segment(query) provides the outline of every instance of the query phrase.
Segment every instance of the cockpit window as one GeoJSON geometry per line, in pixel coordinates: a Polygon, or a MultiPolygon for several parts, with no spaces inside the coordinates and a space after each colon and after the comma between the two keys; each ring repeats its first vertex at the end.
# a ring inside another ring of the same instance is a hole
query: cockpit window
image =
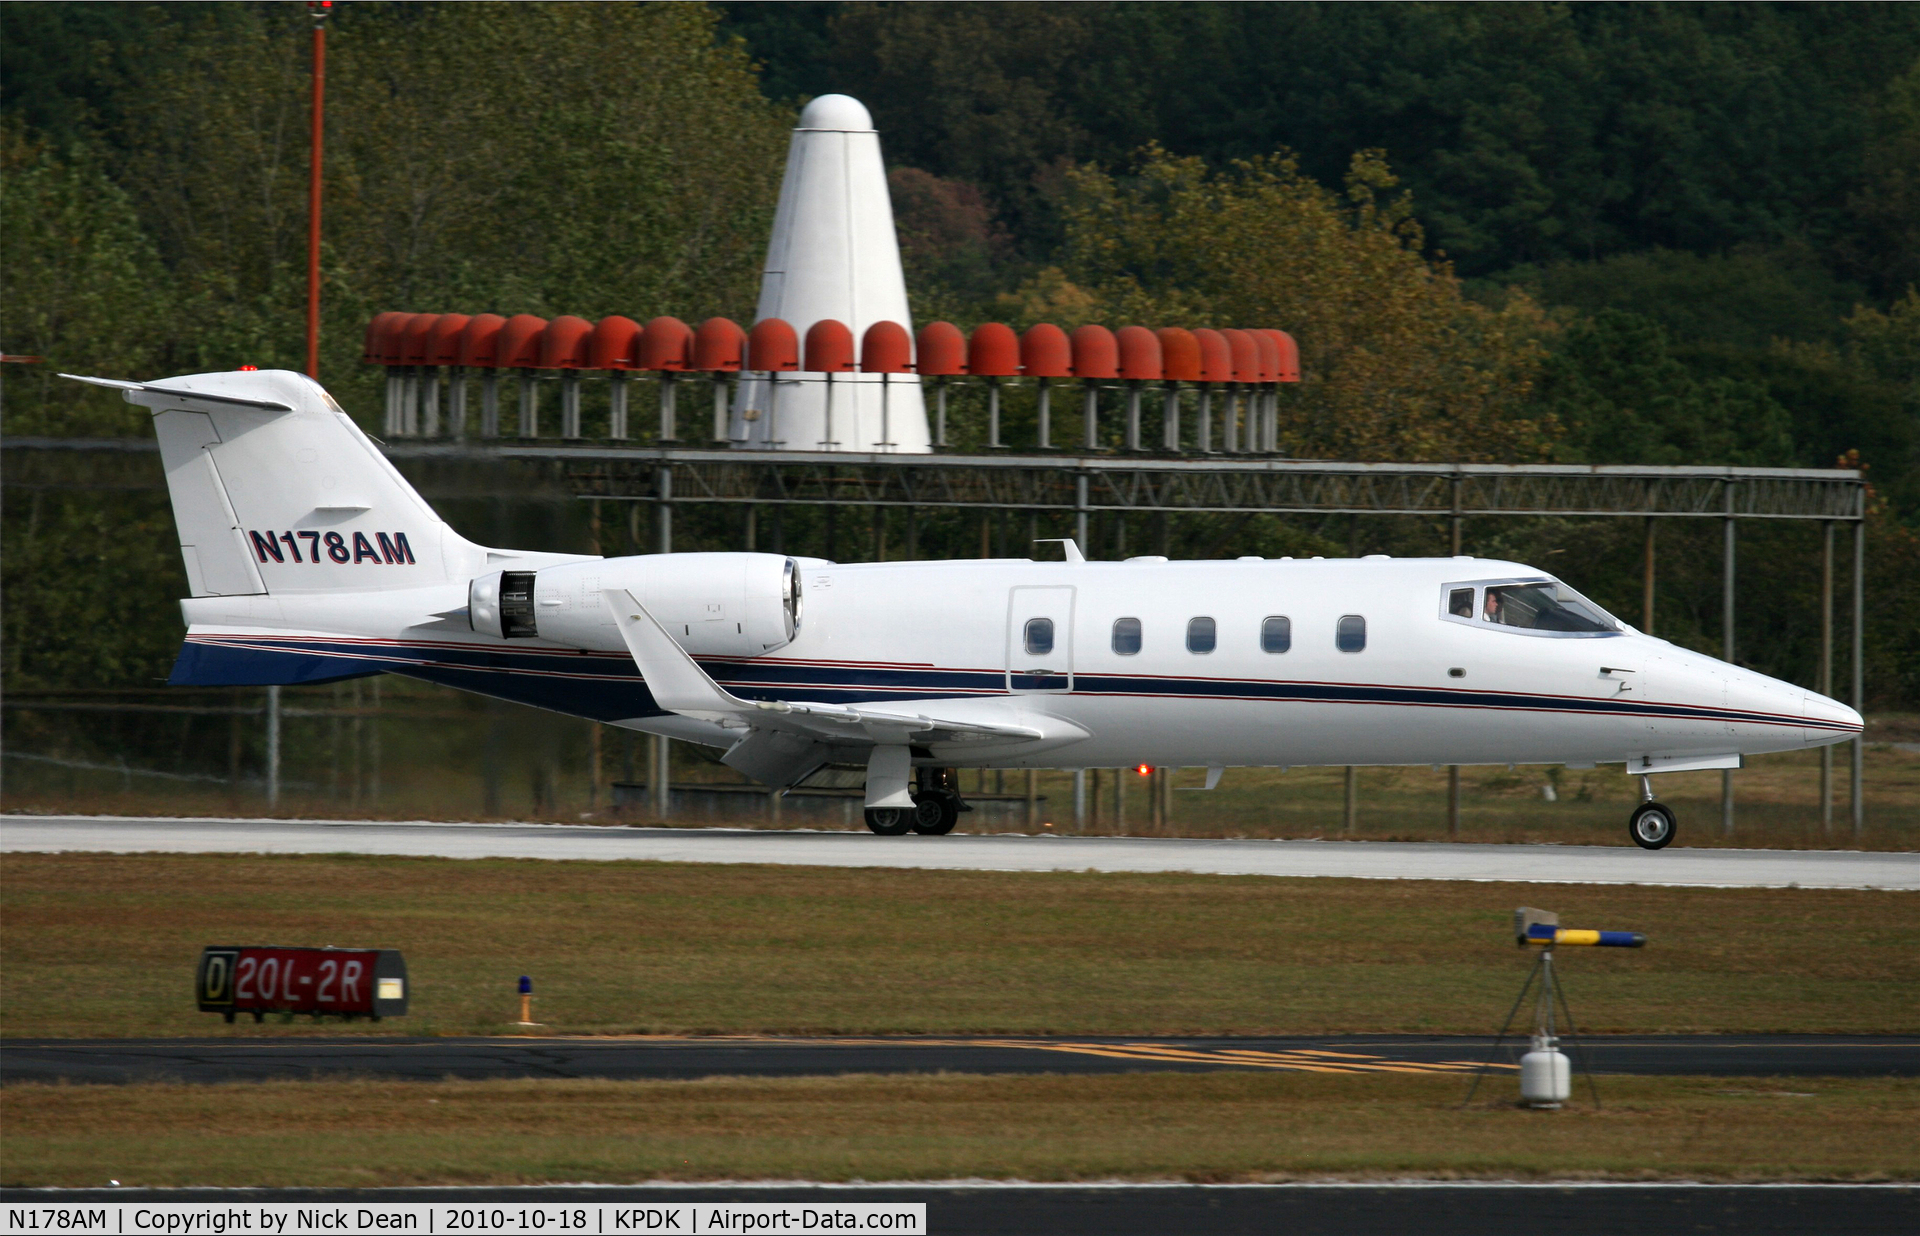
{"type": "Polygon", "coordinates": [[[1497,580],[1474,584],[1451,584],[1444,587],[1444,614],[1449,620],[1550,635],[1570,636],[1615,634],[1621,630],[1620,624],[1599,607],[1559,581],[1540,579],[1532,580],[1497,580]]]}
{"type": "Polygon", "coordinates": [[[1486,621],[1532,630],[1591,633],[1615,630],[1612,622],[1573,591],[1560,584],[1542,583],[1490,587],[1485,590],[1483,617],[1486,621]]]}

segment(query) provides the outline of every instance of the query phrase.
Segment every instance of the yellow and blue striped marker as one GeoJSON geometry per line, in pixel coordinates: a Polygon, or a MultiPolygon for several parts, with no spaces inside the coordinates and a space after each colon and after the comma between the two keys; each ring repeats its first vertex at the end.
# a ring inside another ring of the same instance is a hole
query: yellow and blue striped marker
{"type": "Polygon", "coordinates": [[[1561,945],[1639,948],[1647,944],[1644,933],[1585,929],[1563,929],[1549,924],[1536,922],[1528,925],[1525,943],[1532,945],[1561,945]]]}

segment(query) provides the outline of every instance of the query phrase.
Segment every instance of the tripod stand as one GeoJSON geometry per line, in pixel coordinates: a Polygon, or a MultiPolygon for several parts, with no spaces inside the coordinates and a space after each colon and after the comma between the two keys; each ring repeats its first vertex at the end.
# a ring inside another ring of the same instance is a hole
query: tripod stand
{"type": "MultiPolygon", "coordinates": [[[[1564,1016],[1566,1029],[1565,1038],[1577,1055],[1580,1071],[1587,1076],[1595,1108],[1600,1107],[1597,1085],[1578,1036],[1564,990],[1554,970],[1554,946],[1549,942],[1542,949],[1496,1038],[1487,1060],[1476,1071],[1463,1107],[1471,1103],[1483,1078],[1498,1059],[1499,1053],[1517,1014],[1538,981],[1534,1004],[1533,1053],[1557,1053],[1561,1038],[1556,1029],[1556,1006],[1564,1016]]],[[[1526,1087],[1525,1064],[1523,1060],[1523,1091],[1526,1087]]],[[[1549,1106],[1558,1107],[1559,1101],[1553,1101],[1549,1106]]]]}

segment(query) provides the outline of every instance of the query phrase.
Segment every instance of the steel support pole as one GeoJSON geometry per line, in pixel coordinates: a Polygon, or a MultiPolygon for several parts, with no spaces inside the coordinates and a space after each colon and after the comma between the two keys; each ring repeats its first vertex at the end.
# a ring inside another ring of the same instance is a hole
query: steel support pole
{"type": "Polygon", "coordinates": [[[448,433],[454,441],[464,441],[467,430],[468,381],[465,369],[456,365],[449,369],[448,407],[448,433]]]}
{"type": "Polygon", "coordinates": [[[1001,449],[1000,435],[1001,391],[998,377],[989,377],[988,382],[988,449],[1001,449]]]}
{"type": "MultiPolygon", "coordinates": [[[[1855,526],[1854,543],[1853,600],[1851,683],[1852,707],[1864,717],[1864,586],[1866,562],[1866,526],[1863,512],[1861,520],[1855,526]]],[[[1850,804],[1852,834],[1857,839],[1862,836],[1864,829],[1864,734],[1853,739],[1851,757],[1850,804]]]]}
{"type": "Polygon", "coordinates": [[[625,373],[616,371],[610,374],[608,387],[609,405],[608,437],[612,440],[625,440],[628,436],[628,407],[629,383],[625,373]]]}
{"type": "Polygon", "coordinates": [[[1652,516],[1645,520],[1643,559],[1643,632],[1650,635],[1654,632],[1655,624],[1656,536],[1657,522],[1652,516]]]}
{"type": "MultiPolygon", "coordinates": [[[[1735,601],[1734,596],[1736,565],[1736,522],[1733,516],[1735,499],[1733,482],[1725,484],[1727,516],[1724,521],[1723,574],[1723,659],[1731,666],[1735,661],[1735,601]]],[[[1721,822],[1723,835],[1733,835],[1735,818],[1733,784],[1733,770],[1727,769],[1722,772],[1721,822]]]]}
{"type": "Polygon", "coordinates": [[[1127,451],[1136,453],[1141,450],[1141,389],[1139,381],[1129,381],[1126,390],[1126,416],[1125,447],[1127,451]]]}
{"type": "MultiPolygon", "coordinates": [[[[666,819],[670,814],[670,776],[671,740],[663,735],[654,735],[652,774],[649,779],[655,818],[666,819]]],[[[656,536],[658,553],[671,554],[673,541],[672,469],[663,465],[656,470],[657,512],[656,536]]]]}
{"type": "Polygon", "coordinates": [[[538,393],[536,377],[529,371],[523,371],[520,377],[518,409],[519,437],[531,439],[539,437],[538,418],[538,393]]]}
{"type": "Polygon", "coordinates": [[[1201,383],[1199,387],[1196,432],[1196,450],[1202,454],[1213,454],[1212,441],[1212,383],[1201,383]]]}
{"type": "Polygon", "coordinates": [[[1169,383],[1165,389],[1163,403],[1163,448],[1169,453],[1177,453],[1180,448],[1180,405],[1181,393],[1177,383],[1169,383]]]}
{"type": "Polygon", "coordinates": [[[306,323],[306,374],[315,380],[319,378],[320,257],[322,199],[325,61],[325,22],[328,10],[316,4],[308,4],[312,22],[312,57],[311,72],[309,210],[306,323]]]}
{"type": "Polygon", "coordinates": [[[1087,770],[1077,768],[1073,773],[1073,819],[1075,833],[1082,833],[1086,830],[1088,801],[1087,790],[1087,770]]]}
{"type": "Polygon", "coordinates": [[[716,372],[713,376],[712,441],[717,445],[729,441],[729,399],[728,380],[724,373],[716,372]]]}
{"type": "Polygon", "coordinates": [[[1084,388],[1083,408],[1084,446],[1089,451],[1099,450],[1098,431],[1098,391],[1094,383],[1088,382],[1084,388]]]}
{"type": "Polygon", "coordinates": [[[1075,537],[1076,543],[1083,557],[1088,557],[1089,533],[1089,481],[1086,473],[1082,472],[1075,476],[1075,537]]]}
{"type": "Polygon", "coordinates": [[[1049,378],[1041,377],[1036,382],[1037,448],[1041,450],[1051,450],[1051,395],[1049,378]]]}
{"type": "Polygon", "coordinates": [[[486,369],[482,378],[481,397],[481,420],[480,433],[483,438],[498,438],[500,430],[499,403],[499,376],[496,369],[486,369]]]}
{"type": "Polygon", "coordinates": [[[267,731],[266,738],[267,751],[266,790],[269,807],[277,807],[280,795],[281,767],[281,688],[277,685],[267,686],[266,710],[267,731]]]}
{"type": "Polygon", "coordinates": [[[562,437],[566,439],[578,439],[582,437],[581,396],[581,385],[578,371],[570,370],[564,373],[561,379],[561,401],[562,437]]]}
{"type": "MultiPolygon", "coordinates": [[[[1832,697],[1834,546],[1835,523],[1827,522],[1822,525],[1823,532],[1820,627],[1821,631],[1818,673],[1818,690],[1823,696],[1832,697]]],[[[1833,823],[1833,746],[1829,744],[1820,748],[1820,818],[1823,837],[1830,835],[1833,823]]]]}

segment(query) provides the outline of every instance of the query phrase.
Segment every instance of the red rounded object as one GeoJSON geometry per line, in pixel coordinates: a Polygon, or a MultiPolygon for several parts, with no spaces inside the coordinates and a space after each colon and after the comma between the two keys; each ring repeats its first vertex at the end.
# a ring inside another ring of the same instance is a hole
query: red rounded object
{"type": "Polygon", "coordinates": [[[440,315],[434,314],[417,314],[412,316],[405,326],[401,346],[401,362],[410,365],[427,364],[428,337],[440,315]]]}
{"type": "Polygon", "coordinates": [[[388,337],[394,325],[411,315],[395,311],[387,311],[375,315],[368,325],[363,342],[363,362],[375,364],[385,363],[388,337]]]}
{"type": "Polygon", "coordinates": [[[427,364],[438,365],[459,365],[459,346],[462,333],[470,320],[466,314],[444,314],[439,316],[428,336],[425,355],[427,364]]]}
{"type": "Polygon", "coordinates": [[[529,368],[538,366],[541,338],[546,326],[546,320],[530,314],[518,314],[507,320],[499,334],[497,363],[504,367],[529,368]]]}
{"type": "Polygon", "coordinates": [[[661,316],[650,320],[643,328],[639,344],[639,368],[663,372],[685,372],[692,366],[693,332],[683,321],[671,316],[661,316]]]}
{"type": "Polygon", "coordinates": [[[1220,332],[1228,342],[1234,376],[1232,381],[1250,383],[1260,381],[1260,360],[1258,348],[1252,336],[1247,331],[1236,329],[1225,329],[1220,332]]]}
{"type": "Polygon", "coordinates": [[[1233,380],[1233,364],[1231,348],[1226,338],[1218,331],[1203,328],[1193,331],[1200,352],[1201,374],[1199,380],[1205,382],[1224,382],[1233,380]]]}
{"type": "Polygon", "coordinates": [[[1161,346],[1163,378],[1169,381],[1200,381],[1202,372],[1200,346],[1193,333],[1183,328],[1160,328],[1155,334],[1161,346]]]}
{"type": "Polygon", "coordinates": [[[956,326],[944,321],[936,321],[923,328],[917,338],[918,369],[922,376],[957,376],[967,374],[967,341],[956,326]]]}
{"type": "Polygon", "coordinates": [[[642,327],[631,319],[620,315],[612,315],[601,319],[594,325],[586,347],[586,368],[610,370],[630,370],[638,367],[638,350],[642,327]]]}
{"type": "Polygon", "coordinates": [[[1267,328],[1256,332],[1271,339],[1276,346],[1279,358],[1276,381],[1281,382],[1300,382],[1299,358],[1297,344],[1291,335],[1281,330],[1267,328]]]}
{"type": "Polygon", "coordinates": [[[712,317],[703,322],[695,332],[694,347],[694,369],[704,372],[739,372],[743,366],[747,335],[737,324],[723,317],[712,317]]]}
{"type": "Polygon", "coordinates": [[[1029,328],[1021,338],[1022,368],[1028,377],[1063,378],[1072,376],[1071,345],[1065,332],[1053,324],[1039,323],[1029,328]]]}
{"type": "Polygon", "coordinates": [[[399,315],[389,324],[385,337],[381,362],[391,365],[406,363],[405,358],[409,330],[416,319],[423,318],[431,318],[438,315],[429,315],[405,313],[399,315]]]}
{"type": "Polygon", "coordinates": [[[1112,332],[1099,325],[1084,325],[1072,331],[1071,340],[1074,375],[1083,379],[1115,378],[1119,376],[1117,342],[1112,332]]]}
{"type": "Polygon", "coordinates": [[[506,320],[497,314],[480,314],[472,317],[461,332],[458,348],[458,363],[464,367],[491,368],[498,366],[498,348],[499,338],[506,320]]]}
{"type": "Polygon", "coordinates": [[[852,372],[855,368],[854,344],[851,331],[843,322],[828,318],[816,321],[806,333],[804,369],[811,372],[836,373],[852,372]]]}
{"type": "Polygon", "coordinates": [[[547,369],[575,369],[587,367],[589,362],[589,342],[594,330],[593,324],[574,315],[563,315],[550,321],[542,334],[539,367],[547,369]]]}
{"type": "Polygon", "coordinates": [[[871,373],[907,373],[913,371],[911,338],[904,325],[890,320],[881,320],[872,324],[864,334],[861,349],[861,371],[871,373]]]}
{"type": "Polygon", "coordinates": [[[748,335],[748,370],[769,372],[790,372],[799,370],[799,350],[798,337],[790,324],[779,318],[767,318],[755,324],[748,335]]]}
{"type": "Polygon", "coordinates": [[[1280,354],[1278,346],[1265,331],[1258,329],[1251,329],[1247,332],[1253,340],[1257,349],[1259,373],[1258,381],[1264,384],[1270,384],[1278,381],[1280,354]]]}
{"type": "Polygon", "coordinates": [[[1011,328],[1001,323],[989,322],[975,328],[969,341],[968,368],[972,375],[1003,377],[1020,375],[1019,340],[1011,328]]]}
{"type": "Polygon", "coordinates": [[[1159,338],[1150,330],[1141,326],[1127,326],[1121,328],[1116,335],[1119,358],[1119,377],[1128,380],[1159,381],[1163,376],[1163,359],[1159,338]]]}

